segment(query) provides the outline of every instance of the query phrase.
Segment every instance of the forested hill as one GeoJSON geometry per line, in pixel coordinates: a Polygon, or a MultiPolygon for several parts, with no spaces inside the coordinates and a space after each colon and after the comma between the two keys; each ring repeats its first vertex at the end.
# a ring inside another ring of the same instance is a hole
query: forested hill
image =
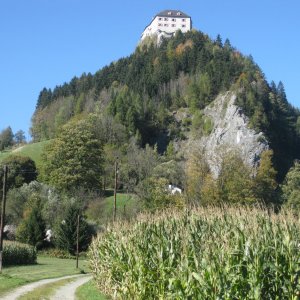
{"type": "MultiPolygon", "coordinates": [[[[39,95],[35,112],[32,119],[32,135],[35,141],[53,138],[64,124],[73,118],[84,118],[89,112],[100,111],[111,116],[118,122],[125,126],[128,137],[132,135],[140,137],[142,145],[160,143],[162,136],[168,136],[168,140],[184,138],[181,134],[179,126],[172,113],[182,108],[187,108],[191,114],[201,110],[216,98],[220,92],[231,90],[237,93],[237,104],[250,119],[250,124],[255,130],[264,132],[271,147],[274,151],[274,165],[284,174],[290,166],[292,160],[299,156],[300,142],[300,113],[287,102],[283,84],[268,83],[259,67],[255,64],[252,58],[244,56],[232,46],[228,40],[223,43],[219,35],[214,41],[201,32],[193,30],[185,34],[178,32],[174,38],[164,40],[158,48],[150,39],[138,47],[133,54],[110,64],[94,74],[82,74],[80,78],[75,77],[69,82],[51,89],[44,88],[39,95]]],[[[161,143],[162,150],[165,144],[161,143]]]]}

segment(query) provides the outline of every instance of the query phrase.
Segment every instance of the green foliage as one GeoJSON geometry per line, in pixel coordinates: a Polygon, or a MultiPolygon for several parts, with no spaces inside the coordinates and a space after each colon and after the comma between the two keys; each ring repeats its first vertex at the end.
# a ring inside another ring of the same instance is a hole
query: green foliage
{"type": "Polygon", "coordinates": [[[76,256],[73,255],[69,253],[69,251],[61,249],[53,248],[49,248],[41,251],[39,251],[39,255],[41,255],[54,258],[65,259],[76,259],[76,256]]]}
{"type": "Polygon", "coordinates": [[[285,206],[286,206],[293,209],[297,212],[299,211],[300,205],[300,165],[299,161],[296,161],[293,166],[289,171],[286,176],[285,180],[282,186],[283,196],[285,202],[285,206]]]}
{"type": "Polygon", "coordinates": [[[140,187],[139,192],[140,192],[139,196],[143,202],[146,208],[153,211],[163,209],[170,207],[183,207],[184,203],[184,198],[180,195],[172,195],[168,189],[170,183],[168,179],[164,178],[156,178],[150,177],[143,181],[142,185],[140,187]]]}
{"type": "Polygon", "coordinates": [[[8,185],[8,189],[21,186],[25,183],[29,183],[37,178],[37,172],[36,168],[35,163],[31,158],[23,156],[17,155],[11,155],[1,161],[0,166],[0,176],[2,179],[3,171],[3,165],[7,165],[9,170],[7,180],[8,185]]]}
{"type": "MultiPolygon", "coordinates": [[[[192,113],[204,108],[215,99],[217,95],[224,91],[233,90],[237,96],[236,103],[249,118],[250,124],[257,132],[264,132],[270,147],[274,152],[273,163],[277,172],[277,180],[282,181],[295,158],[299,158],[300,148],[299,111],[291,106],[287,101],[283,84],[280,81],[277,87],[274,83],[268,84],[263,73],[251,57],[244,56],[233,47],[227,39],[223,45],[220,35],[214,41],[201,32],[193,30],[185,34],[179,33],[170,39],[163,40],[159,47],[152,42],[139,46],[133,54],[109,65],[98,71],[94,75],[84,74],[79,78],[75,77],[69,82],[50,90],[45,88],[41,91],[32,121],[32,133],[35,140],[40,140],[54,137],[60,130],[62,126],[75,116],[85,118],[87,114],[100,108],[104,115],[109,115],[114,118],[115,122],[122,125],[126,138],[138,135],[142,146],[157,144],[159,153],[165,152],[168,141],[166,130],[170,133],[170,139],[185,138],[171,114],[172,111],[182,107],[187,107],[192,113]]],[[[205,135],[209,134],[213,126],[211,120],[204,120],[201,126],[205,135]]]]}
{"type": "Polygon", "coordinates": [[[13,141],[14,135],[10,126],[5,129],[2,130],[0,134],[0,151],[4,150],[4,149],[9,147],[13,145],[14,139],[13,141]]]}
{"type": "Polygon", "coordinates": [[[261,202],[267,205],[272,203],[277,205],[279,204],[279,200],[278,185],[276,181],[276,177],[277,173],[273,166],[272,160],[273,158],[273,150],[267,150],[262,153],[261,156],[259,165],[256,176],[254,180],[254,192],[257,199],[261,202]]]}
{"type": "Polygon", "coordinates": [[[0,162],[8,156],[17,154],[19,156],[23,156],[30,157],[35,163],[37,167],[39,167],[41,158],[41,154],[45,145],[49,143],[49,141],[42,141],[44,142],[33,143],[24,145],[12,151],[7,151],[0,153],[0,162]]]}
{"type": "Polygon", "coordinates": [[[250,119],[250,124],[258,131],[263,131],[267,137],[270,147],[274,152],[273,158],[275,169],[278,170],[277,179],[282,181],[289,168],[290,168],[295,158],[299,158],[300,140],[300,136],[297,131],[297,122],[299,115],[299,111],[292,107],[287,101],[283,85],[280,81],[277,87],[273,81],[270,87],[259,70],[257,66],[256,69],[250,68],[246,70],[246,72],[241,74],[237,82],[238,93],[237,104],[242,107],[244,112],[250,119]]]}
{"type": "Polygon", "coordinates": [[[276,181],[276,172],[272,163],[272,157],[273,153],[271,150],[265,151],[261,154],[260,163],[256,171],[251,168],[245,163],[240,155],[234,151],[228,151],[222,155],[220,165],[219,175],[214,179],[210,173],[206,160],[200,150],[193,152],[187,162],[186,175],[186,181],[187,195],[190,202],[199,203],[202,205],[211,205],[223,203],[238,204],[246,204],[248,205],[257,203],[261,205],[279,205],[280,201],[278,189],[278,185],[276,181]]]}
{"type": "Polygon", "coordinates": [[[36,264],[37,255],[36,250],[33,246],[29,246],[29,245],[16,242],[10,242],[6,241],[4,242],[3,255],[3,265],[6,266],[17,265],[21,265],[36,264]]]}
{"type": "Polygon", "coordinates": [[[50,138],[56,132],[59,126],[66,122],[75,114],[92,110],[95,106],[95,100],[103,106],[125,126],[130,134],[135,134],[136,130],[140,132],[143,144],[149,143],[154,144],[159,133],[168,123],[168,115],[165,111],[171,108],[187,104],[193,108],[202,108],[214,99],[219,92],[224,89],[229,89],[230,85],[235,82],[243,67],[243,60],[235,55],[233,47],[216,48],[215,43],[202,33],[194,30],[184,34],[176,34],[174,38],[164,40],[159,48],[152,43],[147,46],[141,46],[131,55],[105,67],[94,75],[83,74],[80,78],[73,78],[70,83],[55,87],[54,91],[44,88],[41,92],[38,99],[36,111],[33,118],[32,132],[35,139],[50,138]],[[58,117],[61,122],[54,122],[58,117]],[[182,80],[186,76],[187,81],[182,80]],[[73,99],[71,104],[69,99],[73,99]]]}
{"type": "Polygon", "coordinates": [[[65,125],[56,139],[46,146],[44,153],[42,157],[43,161],[42,170],[42,179],[61,190],[67,190],[69,191],[75,188],[81,187],[85,189],[96,189],[101,187],[101,180],[103,161],[103,155],[102,144],[97,138],[93,124],[90,120],[80,120],[71,122],[65,125]]]}
{"type": "Polygon", "coordinates": [[[212,132],[214,124],[211,118],[207,116],[204,116],[202,112],[203,111],[197,111],[195,112],[192,120],[192,129],[193,135],[199,137],[203,136],[207,136],[212,132]]]}
{"type": "Polygon", "coordinates": [[[14,136],[15,143],[18,145],[22,144],[26,142],[25,132],[22,130],[20,130],[16,132],[14,136]]]}
{"type": "Polygon", "coordinates": [[[37,204],[39,203],[35,203],[33,207],[28,213],[22,221],[17,229],[17,240],[21,242],[27,243],[39,249],[43,247],[45,237],[46,226],[45,222],[42,217],[40,205],[37,204]]]}
{"type": "Polygon", "coordinates": [[[184,212],[170,212],[157,215],[142,216],[136,223],[125,226],[121,224],[100,235],[91,245],[89,254],[92,271],[98,288],[111,296],[115,295],[119,298],[136,299],[297,299],[299,291],[298,265],[299,255],[299,238],[300,230],[299,221],[287,213],[276,215],[262,210],[224,207],[220,209],[215,207],[184,212]]]}
{"type": "Polygon", "coordinates": [[[73,205],[70,205],[66,211],[64,218],[58,225],[55,232],[55,243],[58,248],[67,251],[73,255],[76,253],[77,241],[77,231],[78,217],[79,215],[79,251],[85,251],[88,247],[91,241],[92,235],[91,229],[87,222],[86,222],[85,218],[81,213],[80,209],[73,205]]]}
{"type": "MultiPolygon", "coordinates": [[[[191,155],[190,155],[186,165],[186,193],[189,203],[199,203],[199,202],[204,204],[204,200],[201,194],[205,184],[206,178],[210,172],[209,171],[209,167],[201,150],[197,149],[198,150],[191,151],[191,155]]],[[[206,202],[209,194],[206,190],[205,196],[206,202]]],[[[211,199],[210,200],[210,204],[212,204],[211,199]]]]}
{"type": "Polygon", "coordinates": [[[253,183],[251,171],[250,167],[246,165],[243,161],[242,157],[234,152],[230,152],[225,154],[222,160],[220,173],[217,179],[217,183],[219,195],[219,200],[220,202],[236,204],[242,203],[245,204],[250,204],[258,201],[253,194],[253,183]]]}

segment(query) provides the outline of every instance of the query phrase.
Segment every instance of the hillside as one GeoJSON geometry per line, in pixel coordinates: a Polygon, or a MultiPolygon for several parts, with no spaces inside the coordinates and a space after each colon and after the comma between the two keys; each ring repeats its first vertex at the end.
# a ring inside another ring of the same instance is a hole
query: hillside
{"type": "Polygon", "coordinates": [[[23,156],[27,156],[31,158],[35,162],[37,166],[39,166],[41,161],[41,155],[44,148],[49,142],[50,141],[42,141],[44,142],[40,142],[29,144],[24,145],[20,147],[14,149],[1,152],[0,153],[0,162],[5,158],[11,155],[16,154],[23,156]]]}
{"type": "Polygon", "coordinates": [[[278,173],[278,179],[281,181],[295,158],[299,158],[300,140],[300,112],[288,103],[284,90],[284,86],[281,82],[277,85],[273,82],[269,84],[264,77],[263,73],[251,57],[244,56],[226,40],[224,44],[219,36],[216,40],[211,40],[208,36],[201,32],[193,30],[185,34],[178,32],[174,38],[164,40],[159,47],[155,47],[156,42],[141,44],[130,57],[123,58],[105,67],[94,74],[82,74],[80,78],[75,77],[69,82],[57,87],[52,90],[45,88],[40,93],[32,120],[32,134],[35,141],[39,141],[55,137],[62,126],[72,119],[82,119],[91,112],[100,111],[107,115],[113,116],[114,120],[126,127],[127,140],[132,136],[138,136],[141,140],[141,144],[158,145],[159,152],[163,153],[170,142],[187,139],[186,132],[192,129],[192,119],[198,114],[220,94],[231,90],[235,95],[235,103],[248,120],[249,128],[253,129],[256,133],[263,132],[268,145],[274,152],[274,163],[278,173]],[[174,117],[174,112],[187,108],[189,117],[182,121],[184,126],[174,117]]]}

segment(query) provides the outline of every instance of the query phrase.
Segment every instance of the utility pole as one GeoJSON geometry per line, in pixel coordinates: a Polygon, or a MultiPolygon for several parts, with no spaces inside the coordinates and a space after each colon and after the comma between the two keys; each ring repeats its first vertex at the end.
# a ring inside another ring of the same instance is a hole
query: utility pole
{"type": "Polygon", "coordinates": [[[117,159],[115,162],[115,178],[114,195],[114,203],[113,218],[114,223],[116,220],[117,204],[117,198],[116,200],[117,194],[118,177],[118,156],[117,159]]]}
{"type": "Polygon", "coordinates": [[[77,219],[77,239],[76,248],[77,246],[76,253],[76,268],[78,269],[79,252],[79,230],[80,214],[78,214],[77,219]]]}
{"type": "Polygon", "coordinates": [[[5,218],[5,211],[6,201],[7,183],[7,177],[8,169],[7,165],[4,166],[3,185],[3,190],[2,205],[1,214],[0,233],[0,273],[2,273],[2,268],[3,250],[3,234],[5,218]]]}

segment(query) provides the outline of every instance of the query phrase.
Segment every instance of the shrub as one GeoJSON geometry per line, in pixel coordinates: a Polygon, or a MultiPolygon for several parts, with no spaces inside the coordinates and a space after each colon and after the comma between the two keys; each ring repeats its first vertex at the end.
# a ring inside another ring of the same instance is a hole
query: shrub
{"type": "Polygon", "coordinates": [[[152,215],[141,218],[134,224],[128,225],[120,224],[101,235],[93,241],[89,253],[92,272],[99,288],[104,292],[122,299],[298,299],[299,291],[299,259],[300,221],[287,213],[276,215],[266,211],[255,209],[225,207],[221,209],[213,208],[201,208],[192,212],[164,213],[156,216],[152,215]]]}
{"type": "Polygon", "coordinates": [[[74,259],[77,257],[75,256],[70,254],[68,251],[60,249],[54,248],[48,248],[50,249],[39,251],[39,253],[40,255],[45,256],[57,258],[64,259],[74,259]]]}
{"type": "Polygon", "coordinates": [[[5,241],[4,243],[3,252],[3,265],[7,266],[10,265],[18,265],[35,264],[36,262],[37,256],[36,249],[32,246],[25,244],[14,242],[5,241]]]}
{"type": "Polygon", "coordinates": [[[194,136],[199,138],[199,137],[211,135],[209,134],[212,132],[214,125],[213,121],[209,116],[205,116],[202,111],[196,111],[193,117],[192,124],[192,131],[194,136]]]}

